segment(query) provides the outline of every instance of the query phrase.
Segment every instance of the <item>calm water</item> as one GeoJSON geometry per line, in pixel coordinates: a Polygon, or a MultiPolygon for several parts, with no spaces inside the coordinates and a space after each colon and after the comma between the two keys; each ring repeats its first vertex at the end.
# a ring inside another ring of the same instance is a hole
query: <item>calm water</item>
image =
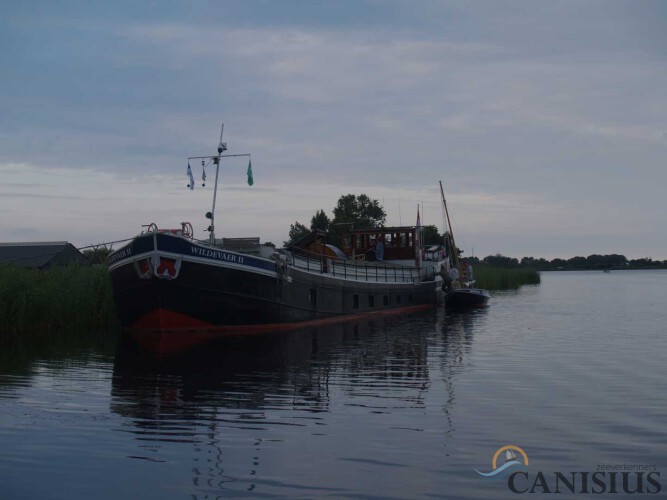
{"type": "Polygon", "coordinates": [[[507,480],[492,481],[481,477],[474,469],[489,473],[494,452],[504,445],[519,445],[530,457],[529,471],[595,471],[598,464],[648,464],[662,471],[663,492],[667,491],[667,340],[667,272],[613,272],[543,273],[543,284],[493,296],[490,308],[466,315],[435,312],[271,336],[213,343],[161,361],[140,352],[129,342],[121,342],[118,348],[73,347],[48,359],[36,356],[0,369],[0,498],[207,498],[247,496],[361,498],[517,498],[508,489],[507,480]]]}

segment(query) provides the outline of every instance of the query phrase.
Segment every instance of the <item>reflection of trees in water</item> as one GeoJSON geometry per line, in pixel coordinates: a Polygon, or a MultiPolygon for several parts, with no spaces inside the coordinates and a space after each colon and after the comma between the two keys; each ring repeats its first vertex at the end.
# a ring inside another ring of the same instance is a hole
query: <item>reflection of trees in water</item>
{"type": "Polygon", "coordinates": [[[36,376],[38,371],[36,367],[46,363],[54,369],[66,370],[72,367],[83,366],[98,360],[100,356],[112,357],[118,340],[116,333],[112,331],[106,332],[84,332],[64,330],[57,335],[39,335],[35,332],[29,337],[19,339],[15,342],[6,342],[0,339],[0,375],[8,375],[0,378],[0,385],[10,386],[16,383],[22,386],[29,380],[36,376]]]}
{"type": "Polygon", "coordinates": [[[248,338],[229,338],[195,348],[176,357],[160,360],[139,350],[128,339],[119,346],[114,367],[111,410],[131,420],[122,430],[134,434],[142,450],[136,458],[155,460],[161,447],[170,442],[192,443],[194,451],[191,482],[198,488],[232,489],[230,482],[241,482],[249,490],[253,490],[263,448],[268,443],[255,436],[252,447],[234,445],[234,438],[248,439],[249,431],[261,431],[277,425],[310,426],[319,419],[318,413],[330,412],[331,386],[335,386],[362,406],[384,408],[422,407],[429,387],[428,354],[430,344],[444,345],[440,364],[448,394],[444,407],[449,429],[455,397],[453,379],[470,340],[470,330],[441,314],[431,313],[406,317],[391,317],[358,323],[248,338]]]}

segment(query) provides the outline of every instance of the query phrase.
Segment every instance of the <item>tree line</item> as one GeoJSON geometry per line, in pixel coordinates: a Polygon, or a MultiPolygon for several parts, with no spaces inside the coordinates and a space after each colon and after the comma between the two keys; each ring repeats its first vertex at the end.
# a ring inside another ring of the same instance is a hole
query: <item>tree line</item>
{"type": "MultiPolygon", "coordinates": [[[[323,209],[318,209],[311,218],[309,226],[297,221],[290,225],[288,238],[283,245],[288,246],[312,231],[319,230],[327,233],[329,242],[337,244],[346,231],[352,228],[363,228],[382,227],[386,220],[386,213],[383,207],[376,199],[372,199],[365,194],[349,194],[340,196],[330,218],[323,209]]],[[[488,256],[483,258],[464,256],[462,250],[458,249],[460,256],[473,264],[483,263],[494,267],[509,268],[527,268],[539,270],[592,269],[651,268],[667,268],[667,261],[654,260],[649,257],[637,259],[627,259],[624,255],[614,254],[593,254],[586,257],[578,256],[567,259],[557,258],[549,260],[544,258],[526,257],[519,259],[498,254],[488,256]]],[[[444,237],[435,225],[423,225],[425,246],[443,244],[444,237]]]]}
{"type": "Polygon", "coordinates": [[[586,257],[576,256],[568,259],[556,258],[549,260],[543,258],[525,257],[519,259],[497,254],[480,259],[476,257],[467,258],[473,263],[484,263],[495,267],[512,268],[531,268],[541,270],[593,270],[639,268],[667,268],[667,261],[654,260],[649,257],[637,259],[628,259],[625,255],[613,254],[602,255],[593,254],[586,257]]]}

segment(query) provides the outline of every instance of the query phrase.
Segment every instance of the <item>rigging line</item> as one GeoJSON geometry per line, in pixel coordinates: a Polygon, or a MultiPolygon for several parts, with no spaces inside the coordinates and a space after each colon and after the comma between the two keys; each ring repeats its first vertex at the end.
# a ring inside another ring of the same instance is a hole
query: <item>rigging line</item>
{"type": "Polygon", "coordinates": [[[120,243],[132,240],[136,237],[130,237],[132,238],[127,238],[125,239],[108,242],[104,242],[96,244],[79,247],[77,247],[77,250],[79,250],[98,247],[102,245],[106,246],[107,245],[112,245],[116,243],[120,243]]]}

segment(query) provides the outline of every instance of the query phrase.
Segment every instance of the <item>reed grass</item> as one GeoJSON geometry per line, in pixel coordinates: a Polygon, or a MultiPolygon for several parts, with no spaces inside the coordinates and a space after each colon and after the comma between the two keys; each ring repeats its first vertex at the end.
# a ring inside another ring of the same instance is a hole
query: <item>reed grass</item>
{"type": "Polygon", "coordinates": [[[64,331],[76,332],[87,331],[97,331],[115,327],[115,318],[113,298],[106,266],[92,266],[72,265],[65,267],[57,267],[42,271],[10,266],[0,266],[0,339],[10,341],[25,334],[49,336],[64,331]]]}
{"type": "Polygon", "coordinates": [[[538,271],[534,269],[516,268],[502,268],[479,264],[474,267],[474,277],[476,281],[476,287],[488,290],[493,290],[516,289],[523,285],[540,283],[540,275],[538,271]]]}

